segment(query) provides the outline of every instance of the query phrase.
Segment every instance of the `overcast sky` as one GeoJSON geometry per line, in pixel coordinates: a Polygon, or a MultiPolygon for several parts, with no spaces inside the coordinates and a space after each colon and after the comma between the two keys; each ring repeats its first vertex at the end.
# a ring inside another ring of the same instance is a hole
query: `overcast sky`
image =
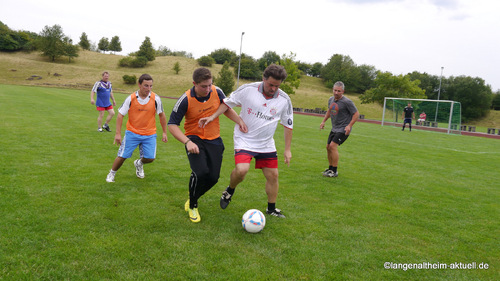
{"type": "Polygon", "coordinates": [[[372,65],[379,70],[388,71],[396,75],[417,71],[439,76],[443,67],[443,77],[463,75],[482,78],[496,91],[500,89],[500,0],[374,0],[255,0],[251,1],[223,0],[202,1],[198,0],[152,0],[146,1],[90,0],[82,1],[54,0],[0,0],[0,20],[14,30],[26,30],[38,33],[46,26],[60,25],[65,33],[77,44],[83,31],[95,44],[103,37],[119,36],[123,50],[120,54],[124,55],[137,50],[146,37],[150,37],[154,47],[165,46],[172,50],[191,52],[196,59],[220,48],[227,48],[239,54],[241,35],[243,31],[242,52],[259,59],[265,51],[274,51],[281,55],[294,52],[297,60],[310,63],[320,62],[324,64],[335,54],[349,55],[357,65],[365,64],[372,65]]]}

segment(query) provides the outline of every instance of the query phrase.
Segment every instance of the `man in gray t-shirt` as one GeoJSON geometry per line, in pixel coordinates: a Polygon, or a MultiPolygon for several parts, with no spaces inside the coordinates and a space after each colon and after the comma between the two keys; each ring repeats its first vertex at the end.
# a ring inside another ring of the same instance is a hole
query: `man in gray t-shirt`
{"type": "Polygon", "coordinates": [[[328,100],[328,109],[320,126],[320,129],[324,129],[325,123],[327,119],[331,118],[332,129],[329,135],[327,143],[327,151],[329,166],[323,173],[324,176],[329,177],[337,177],[338,173],[337,169],[339,158],[338,146],[342,144],[348,137],[354,124],[358,119],[359,113],[356,107],[352,101],[343,95],[345,87],[343,83],[339,81],[334,84],[333,91],[334,95],[328,100]]]}

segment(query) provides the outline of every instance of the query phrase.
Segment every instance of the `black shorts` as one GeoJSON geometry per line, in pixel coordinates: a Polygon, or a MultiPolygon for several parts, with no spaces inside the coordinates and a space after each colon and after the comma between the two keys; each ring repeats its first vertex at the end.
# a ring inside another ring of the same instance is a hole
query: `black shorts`
{"type": "Polygon", "coordinates": [[[332,142],[336,143],[339,145],[340,145],[346,141],[349,136],[344,133],[336,132],[330,132],[328,139],[327,144],[329,144],[332,142]]]}

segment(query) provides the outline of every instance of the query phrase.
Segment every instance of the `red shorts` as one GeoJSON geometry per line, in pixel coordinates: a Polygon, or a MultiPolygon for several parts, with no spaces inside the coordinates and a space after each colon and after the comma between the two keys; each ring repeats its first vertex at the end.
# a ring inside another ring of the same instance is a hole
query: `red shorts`
{"type": "Polygon", "coordinates": [[[244,150],[235,150],[235,164],[244,163],[250,163],[253,157],[256,159],[255,167],[256,169],[269,168],[278,168],[277,153],[278,152],[261,153],[244,150]]]}
{"type": "Polygon", "coordinates": [[[113,109],[113,106],[111,105],[107,107],[101,107],[97,106],[96,109],[99,111],[107,111],[113,109]]]}

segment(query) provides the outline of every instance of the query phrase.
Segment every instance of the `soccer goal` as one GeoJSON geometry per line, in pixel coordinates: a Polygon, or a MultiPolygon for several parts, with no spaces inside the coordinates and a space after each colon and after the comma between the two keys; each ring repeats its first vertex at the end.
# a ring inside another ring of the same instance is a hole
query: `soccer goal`
{"type": "Polygon", "coordinates": [[[461,106],[460,102],[444,100],[415,99],[384,97],[384,104],[382,120],[381,126],[392,125],[397,126],[402,125],[404,120],[403,113],[404,109],[410,102],[414,110],[415,118],[412,122],[417,128],[422,128],[418,126],[431,128],[436,131],[441,131],[449,133],[460,133],[461,129],[461,106]]]}

